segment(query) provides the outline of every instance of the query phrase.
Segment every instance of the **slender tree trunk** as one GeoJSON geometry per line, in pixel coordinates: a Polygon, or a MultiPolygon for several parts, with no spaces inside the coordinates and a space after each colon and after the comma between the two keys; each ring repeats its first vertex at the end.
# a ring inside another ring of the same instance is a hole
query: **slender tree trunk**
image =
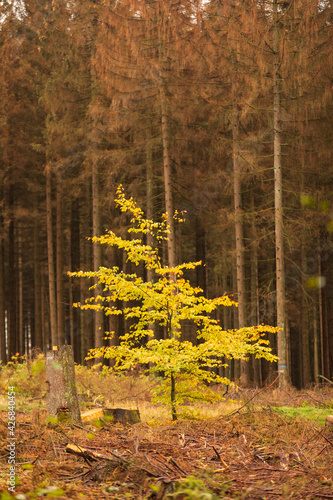
{"type": "MultiPolygon", "coordinates": [[[[3,365],[7,363],[6,340],[5,319],[5,291],[4,286],[5,282],[4,277],[4,249],[3,240],[0,235],[0,351],[1,355],[0,359],[3,365]]],[[[0,228],[3,229],[2,223],[0,228]]]]}
{"type": "MultiPolygon", "coordinates": [[[[92,222],[92,211],[88,200],[92,199],[91,191],[93,187],[87,183],[85,196],[80,203],[79,219],[81,239],[80,242],[80,269],[84,270],[88,270],[91,268],[92,256],[92,245],[86,243],[86,237],[90,235],[92,222]]],[[[87,311],[81,311],[79,315],[80,321],[81,353],[82,363],[89,350],[94,347],[94,319],[95,313],[89,310],[87,311]]],[[[83,303],[89,292],[89,287],[86,280],[80,280],[80,302],[83,303]]]]}
{"type": "Polygon", "coordinates": [[[308,311],[309,307],[306,298],[306,263],[305,246],[304,235],[302,236],[301,251],[301,267],[302,277],[301,284],[302,282],[301,301],[301,336],[301,351],[302,357],[301,361],[302,373],[302,387],[307,388],[309,385],[311,380],[310,363],[310,356],[309,333],[309,316],[308,311]]]}
{"type": "Polygon", "coordinates": [[[48,262],[48,272],[49,294],[50,327],[51,331],[51,340],[52,346],[58,346],[59,338],[58,340],[57,317],[56,290],[55,279],[55,269],[53,245],[53,233],[52,210],[52,196],[51,173],[51,169],[50,165],[47,165],[45,170],[46,178],[46,196],[47,218],[47,240],[48,262]]]}
{"type": "Polygon", "coordinates": [[[25,343],[23,325],[23,280],[22,257],[22,239],[21,230],[22,229],[18,228],[18,285],[18,321],[19,329],[18,333],[19,347],[18,351],[21,355],[25,354],[25,343]]]}
{"type": "MultiPolygon", "coordinates": [[[[175,231],[173,213],[174,215],[172,185],[172,171],[170,155],[170,145],[168,115],[164,79],[162,68],[163,61],[162,50],[161,33],[159,33],[159,62],[160,66],[159,71],[159,89],[161,113],[162,142],[163,146],[163,170],[165,197],[165,205],[169,230],[167,245],[168,245],[168,267],[173,268],[177,265],[176,258],[175,231]]],[[[171,394],[172,420],[177,420],[177,415],[175,403],[176,386],[174,374],[171,374],[171,394]]],[[[170,326],[168,333],[171,338],[175,335],[170,326]]],[[[172,272],[169,280],[174,281],[176,280],[172,272]]]]}
{"type": "Polygon", "coordinates": [[[278,19],[278,0],[273,0],[273,14],[274,18],[273,35],[273,48],[274,52],[273,71],[273,87],[274,101],[273,112],[274,142],[274,164],[275,216],[275,239],[276,261],[276,295],[277,317],[277,325],[280,329],[277,335],[278,351],[279,362],[278,360],[279,384],[282,387],[288,382],[288,376],[286,339],[285,324],[286,319],[285,302],[285,281],[284,258],[283,219],[283,197],[281,153],[281,87],[280,64],[280,50],[279,46],[280,42],[278,19]]]}
{"type": "MultiPolygon", "coordinates": [[[[151,129],[147,132],[146,141],[146,197],[147,195],[146,209],[147,219],[153,220],[154,216],[153,189],[153,153],[151,141],[151,129]]],[[[154,269],[147,269],[147,281],[153,283],[154,277],[154,269]]],[[[153,248],[154,243],[152,235],[148,232],[146,241],[149,246],[153,248]]],[[[148,329],[156,333],[155,323],[148,324],[148,329]]],[[[151,312],[152,308],[149,309],[151,312]]]]}
{"type": "MultiPolygon", "coordinates": [[[[99,176],[97,163],[94,159],[92,162],[92,222],[93,236],[99,236],[100,232],[100,206],[99,183],[99,176]]],[[[96,311],[94,318],[94,347],[98,348],[102,347],[102,338],[103,316],[102,311],[96,311]]],[[[94,242],[93,249],[93,267],[94,271],[98,271],[101,266],[101,246],[94,242]]],[[[101,293],[101,288],[98,284],[94,289],[94,296],[96,300],[101,293]]],[[[96,358],[95,362],[96,364],[101,362],[101,358],[96,358]]]]}
{"type": "Polygon", "coordinates": [[[314,346],[314,380],[316,384],[318,382],[319,368],[319,348],[318,350],[319,343],[318,326],[317,313],[317,309],[316,304],[315,302],[313,309],[313,318],[314,346]]]}
{"type": "MultiPolygon", "coordinates": [[[[239,114],[237,105],[234,101],[233,105],[232,128],[233,150],[234,189],[235,230],[236,265],[237,292],[238,304],[238,328],[245,328],[245,301],[244,278],[244,250],[243,227],[242,193],[241,186],[241,169],[239,161],[239,114]]],[[[248,367],[248,363],[241,359],[240,366],[240,383],[244,386],[248,385],[249,380],[248,367]]]]}
{"type": "MultiPolygon", "coordinates": [[[[322,375],[326,377],[326,378],[330,378],[330,340],[329,336],[330,330],[330,324],[331,318],[330,309],[332,293],[330,284],[329,282],[323,290],[322,295],[322,312],[323,316],[322,333],[322,375]]],[[[325,269],[321,269],[321,271],[325,276],[329,272],[325,269]]],[[[322,276],[322,274],[319,275],[322,276]]]]}
{"type": "Polygon", "coordinates": [[[42,340],[42,344],[44,353],[46,354],[47,349],[50,347],[48,338],[46,338],[46,331],[45,306],[45,297],[44,278],[44,274],[42,274],[41,277],[41,321],[42,329],[41,327],[42,340]]]}
{"type": "Polygon", "coordinates": [[[176,399],[176,391],[175,376],[172,372],[171,377],[171,408],[172,420],[175,421],[177,420],[176,399]]]}
{"type": "Polygon", "coordinates": [[[204,223],[200,214],[195,217],[196,225],[195,224],[196,247],[196,260],[202,262],[202,264],[196,267],[196,272],[197,284],[203,291],[203,296],[207,297],[208,286],[207,285],[207,278],[206,257],[206,231],[204,223]]]}
{"type": "MultiPolygon", "coordinates": [[[[324,365],[325,367],[324,358],[324,332],[323,309],[323,294],[322,287],[318,287],[318,295],[319,323],[320,345],[320,362],[321,374],[324,375],[324,365]]],[[[322,276],[321,249],[319,245],[318,252],[318,276],[322,276]]]]}
{"type": "Polygon", "coordinates": [[[41,275],[40,268],[41,270],[40,253],[39,239],[38,222],[36,216],[34,219],[33,237],[34,239],[34,346],[40,349],[43,349],[42,327],[41,322],[41,309],[42,305],[41,300],[41,275]]]}
{"type": "MultiPolygon", "coordinates": [[[[252,234],[251,257],[251,324],[258,325],[260,320],[259,315],[259,287],[258,264],[258,255],[256,243],[256,230],[254,222],[252,225],[252,234]]],[[[257,387],[261,386],[261,372],[260,359],[256,359],[254,355],[252,360],[253,364],[253,373],[254,381],[257,387]]],[[[251,205],[254,207],[254,204],[251,205]]]]}
{"type": "MultiPolygon", "coordinates": [[[[235,381],[239,382],[241,375],[241,371],[240,360],[238,359],[234,359],[233,362],[233,376],[235,381]]],[[[232,324],[231,328],[238,329],[239,327],[239,321],[238,308],[232,308],[232,324]]],[[[237,271],[235,263],[233,258],[232,267],[232,288],[233,290],[237,290],[237,271]]]]}
{"type": "MultiPolygon", "coordinates": [[[[153,214],[154,210],[153,205],[153,161],[152,149],[151,140],[151,130],[146,138],[146,197],[147,195],[146,209],[147,219],[153,220],[153,214]]],[[[148,268],[147,273],[147,281],[152,283],[154,274],[154,270],[148,268]]],[[[149,232],[147,235],[147,245],[153,247],[153,243],[154,244],[152,235],[149,232]]]]}
{"type": "MultiPolygon", "coordinates": [[[[85,314],[84,312],[72,307],[73,302],[75,303],[80,302],[80,284],[71,279],[69,284],[70,298],[70,313],[71,335],[71,345],[73,346],[74,358],[76,362],[81,362],[81,340],[80,317],[85,314]]],[[[71,204],[70,249],[70,261],[71,270],[76,272],[80,270],[81,251],[80,238],[80,208],[79,199],[74,199],[71,204]]]]}
{"type": "Polygon", "coordinates": [[[176,250],[175,239],[174,220],[173,216],[174,212],[173,204],[172,181],[172,171],[170,155],[170,143],[169,132],[168,115],[165,88],[164,77],[162,69],[163,60],[162,49],[161,35],[159,35],[159,90],[161,114],[162,143],[163,145],[163,167],[164,179],[165,201],[165,205],[167,216],[167,221],[169,226],[168,245],[168,265],[172,268],[176,266],[176,250]]]}
{"type": "Polygon", "coordinates": [[[16,254],[15,241],[15,230],[14,207],[12,188],[10,186],[9,199],[9,212],[10,216],[8,232],[9,232],[9,246],[8,271],[8,275],[10,278],[8,281],[8,293],[9,297],[8,304],[8,325],[7,329],[8,335],[7,341],[8,345],[8,360],[10,361],[11,357],[17,352],[18,345],[17,338],[17,322],[16,324],[17,315],[16,306],[17,306],[16,283],[16,265],[15,258],[16,254]]]}
{"type": "Polygon", "coordinates": [[[63,239],[62,226],[62,191],[60,174],[57,172],[56,183],[56,286],[57,308],[57,323],[58,339],[59,345],[63,345],[65,342],[65,332],[63,298],[63,247],[62,243],[63,239]]]}

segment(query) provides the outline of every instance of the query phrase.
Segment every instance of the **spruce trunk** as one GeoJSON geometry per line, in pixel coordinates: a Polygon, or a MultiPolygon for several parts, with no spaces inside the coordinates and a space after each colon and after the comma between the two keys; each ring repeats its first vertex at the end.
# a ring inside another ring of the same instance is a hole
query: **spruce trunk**
{"type": "Polygon", "coordinates": [[[63,304],[63,268],[62,264],[63,260],[63,252],[62,243],[63,239],[62,230],[62,194],[60,174],[57,172],[56,187],[56,282],[57,312],[57,328],[59,345],[63,345],[65,341],[64,311],[63,304]]]}
{"type": "MultiPolygon", "coordinates": [[[[233,145],[233,159],[234,181],[234,199],[235,221],[235,237],[236,259],[236,274],[237,286],[238,308],[238,327],[241,328],[245,327],[245,308],[244,277],[244,252],[243,229],[242,195],[241,188],[241,170],[239,162],[239,116],[237,104],[234,101],[233,106],[232,133],[233,145]]],[[[249,378],[248,373],[248,364],[245,360],[241,360],[240,365],[240,381],[241,385],[246,386],[249,378]]]]}
{"type": "MultiPolygon", "coordinates": [[[[100,206],[99,183],[99,178],[97,162],[93,158],[92,167],[92,216],[93,236],[99,236],[100,230],[100,206]]],[[[100,348],[102,345],[102,335],[103,315],[102,311],[96,311],[94,318],[94,348],[100,348]]],[[[98,271],[101,265],[101,248],[99,244],[94,244],[93,249],[93,267],[94,271],[98,271]]],[[[101,293],[101,288],[97,283],[94,292],[95,300],[101,293]]],[[[95,365],[101,362],[101,358],[95,358],[95,365]]]]}
{"type": "Polygon", "coordinates": [[[48,272],[49,294],[50,325],[51,333],[51,340],[52,346],[58,346],[57,316],[55,274],[55,269],[53,245],[53,234],[52,211],[52,197],[51,174],[51,169],[50,165],[47,165],[45,170],[46,178],[46,196],[47,218],[47,241],[48,263],[48,272]]]}
{"type": "Polygon", "coordinates": [[[279,384],[281,388],[287,383],[288,377],[287,359],[286,355],[285,308],[285,281],[284,258],[283,219],[282,171],[281,156],[281,87],[280,64],[280,46],[278,8],[278,0],[273,0],[274,29],[273,36],[273,49],[274,53],[273,70],[273,92],[274,96],[273,115],[274,139],[274,180],[275,202],[274,206],[275,220],[275,240],[276,262],[276,297],[277,319],[277,325],[280,329],[277,335],[277,346],[279,361],[278,360],[279,384]]]}

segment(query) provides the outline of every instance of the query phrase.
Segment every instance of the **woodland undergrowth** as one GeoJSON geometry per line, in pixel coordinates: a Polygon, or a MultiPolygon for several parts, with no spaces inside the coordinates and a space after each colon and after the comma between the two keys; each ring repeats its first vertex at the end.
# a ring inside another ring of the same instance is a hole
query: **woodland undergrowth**
{"type": "MultiPolygon", "coordinates": [[[[0,434],[0,500],[12,498],[19,500],[46,498],[90,498],[166,500],[266,499],[301,499],[332,498],[333,474],[333,434],[322,425],[324,416],[333,412],[333,390],[330,385],[313,387],[305,392],[292,388],[242,389],[230,388],[223,403],[188,402],[179,420],[172,423],[168,412],[163,413],[161,406],[152,404],[151,398],[160,379],[138,373],[118,376],[111,375],[108,369],[100,370],[76,366],[77,386],[81,401],[81,410],[103,407],[140,408],[141,422],[134,425],[105,422],[98,426],[86,423],[79,427],[50,421],[45,411],[46,395],[44,359],[40,356],[30,364],[13,359],[13,364],[1,367],[0,434]],[[17,399],[17,471],[18,483],[14,494],[9,494],[6,487],[7,451],[6,391],[9,384],[15,384],[17,399]],[[65,452],[68,444],[73,444],[96,454],[95,458],[88,459],[65,452]]],[[[222,393],[226,387],[214,387],[215,391],[222,393]]]]}

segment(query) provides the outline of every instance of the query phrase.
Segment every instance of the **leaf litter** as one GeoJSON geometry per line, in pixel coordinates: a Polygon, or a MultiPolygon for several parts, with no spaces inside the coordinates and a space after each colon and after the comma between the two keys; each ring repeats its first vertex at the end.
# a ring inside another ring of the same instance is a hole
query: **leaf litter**
{"type": "MultiPolygon", "coordinates": [[[[102,427],[61,425],[48,423],[44,412],[39,415],[38,410],[18,413],[16,451],[17,474],[19,481],[15,494],[22,494],[29,498],[52,498],[91,499],[102,498],[119,499],[180,500],[206,498],[210,500],[231,498],[240,499],[333,499],[333,436],[324,428],[313,422],[296,417],[291,420],[268,407],[261,409],[246,407],[240,411],[203,421],[182,421],[150,425],[142,422],[134,425],[107,423],[102,427]],[[205,489],[194,490],[198,485],[188,478],[198,478],[205,489]],[[190,489],[182,488],[182,484],[190,484],[190,489]]],[[[8,454],[6,417],[4,411],[0,421],[0,491],[7,491],[8,454]]]]}

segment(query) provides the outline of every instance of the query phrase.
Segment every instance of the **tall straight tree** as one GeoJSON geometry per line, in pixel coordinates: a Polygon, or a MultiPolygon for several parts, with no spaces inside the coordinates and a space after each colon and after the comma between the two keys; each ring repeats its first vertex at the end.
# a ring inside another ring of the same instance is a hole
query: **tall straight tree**
{"type": "Polygon", "coordinates": [[[275,226],[276,275],[276,297],[277,319],[277,325],[280,329],[278,333],[278,369],[280,377],[279,382],[281,386],[285,385],[288,379],[286,335],[285,324],[286,320],[285,297],[284,235],[283,212],[283,194],[282,173],[281,150],[281,77],[280,71],[281,61],[280,27],[279,20],[280,15],[279,10],[279,0],[273,0],[273,96],[274,100],[273,107],[273,124],[274,146],[274,191],[275,195],[274,202],[275,226]]]}

